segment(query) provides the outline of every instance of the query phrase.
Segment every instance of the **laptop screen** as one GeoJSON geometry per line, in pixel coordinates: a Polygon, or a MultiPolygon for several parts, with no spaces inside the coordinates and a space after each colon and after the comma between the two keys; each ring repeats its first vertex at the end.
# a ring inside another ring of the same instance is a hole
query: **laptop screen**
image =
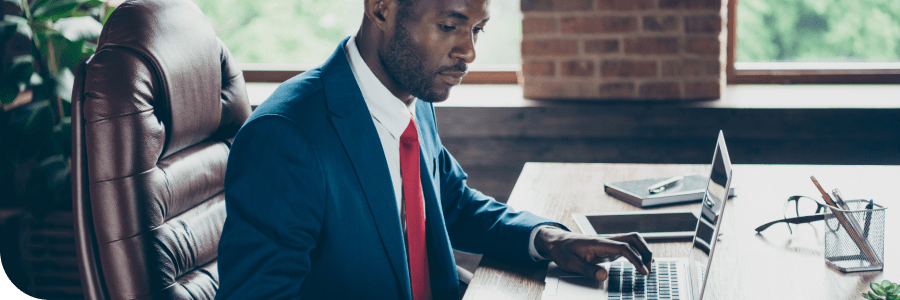
{"type": "Polygon", "coordinates": [[[689,259],[689,267],[691,274],[692,291],[694,300],[700,300],[702,297],[712,256],[721,223],[721,219],[731,180],[731,164],[725,144],[723,135],[720,131],[716,148],[713,159],[711,171],[706,192],[701,204],[701,213],[693,241],[689,259]]]}

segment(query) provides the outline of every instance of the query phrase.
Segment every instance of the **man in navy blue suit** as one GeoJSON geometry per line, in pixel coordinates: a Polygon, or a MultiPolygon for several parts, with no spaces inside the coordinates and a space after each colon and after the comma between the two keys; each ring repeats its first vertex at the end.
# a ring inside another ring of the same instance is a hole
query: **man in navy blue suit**
{"type": "Polygon", "coordinates": [[[548,259],[569,270],[605,281],[608,273],[596,262],[624,256],[646,275],[652,255],[643,239],[636,233],[607,239],[571,233],[562,225],[526,212],[517,212],[466,185],[466,174],[439,140],[432,103],[447,99],[451,87],[460,83],[475,55],[474,44],[489,18],[488,0],[365,0],[365,17],[357,34],[342,41],[332,56],[322,65],[285,82],[250,116],[233,141],[225,179],[227,218],[220,239],[218,264],[220,281],[217,299],[457,299],[460,294],[452,248],[529,263],[548,259]]]}

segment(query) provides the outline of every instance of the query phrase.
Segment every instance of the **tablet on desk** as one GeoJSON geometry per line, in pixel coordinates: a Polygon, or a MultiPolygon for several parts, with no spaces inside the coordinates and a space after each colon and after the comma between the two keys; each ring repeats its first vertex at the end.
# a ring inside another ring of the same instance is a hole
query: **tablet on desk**
{"type": "Polygon", "coordinates": [[[646,240],[657,239],[692,238],[695,232],[698,221],[697,213],[692,210],[667,210],[663,211],[644,211],[609,213],[577,213],[573,214],[576,224],[584,234],[593,235],[608,236],[634,232],[639,232],[646,240]]]}

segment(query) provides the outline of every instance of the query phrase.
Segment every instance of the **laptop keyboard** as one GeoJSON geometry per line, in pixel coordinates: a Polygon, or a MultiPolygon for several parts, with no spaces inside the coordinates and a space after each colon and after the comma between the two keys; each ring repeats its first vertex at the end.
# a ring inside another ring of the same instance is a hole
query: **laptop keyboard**
{"type": "Polygon", "coordinates": [[[647,276],[640,275],[630,263],[614,262],[611,266],[609,272],[609,280],[608,284],[609,300],[647,300],[651,299],[680,300],[677,267],[678,262],[656,262],[652,264],[653,271],[647,276]]]}

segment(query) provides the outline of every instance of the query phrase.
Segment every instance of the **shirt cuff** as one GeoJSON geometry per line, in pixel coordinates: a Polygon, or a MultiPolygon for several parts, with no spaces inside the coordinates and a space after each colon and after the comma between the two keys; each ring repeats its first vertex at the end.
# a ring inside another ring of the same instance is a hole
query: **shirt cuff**
{"type": "Polygon", "coordinates": [[[542,224],[534,227],[531,233],[529,243],[529,253],[532,258],[535,262],[550,259],[540,255],[535,246],[535,239],[538,232],[541,228],[550,227],[560,228],[565,230],[565,228],[551,224],[542,224]]]}

